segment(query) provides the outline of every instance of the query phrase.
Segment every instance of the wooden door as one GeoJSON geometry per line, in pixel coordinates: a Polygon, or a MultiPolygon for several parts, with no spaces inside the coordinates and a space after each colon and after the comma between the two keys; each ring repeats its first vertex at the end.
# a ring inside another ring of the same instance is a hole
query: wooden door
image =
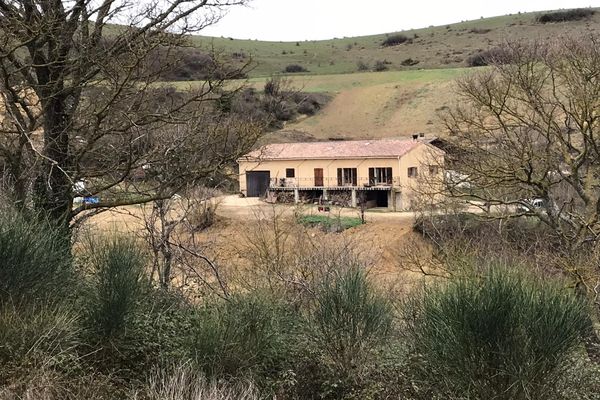
{"type": "Polygon", "coordinates": [[[323,186],[323,169],[321,168],[315,168],[314,171],[314,186],[323,186]]]}

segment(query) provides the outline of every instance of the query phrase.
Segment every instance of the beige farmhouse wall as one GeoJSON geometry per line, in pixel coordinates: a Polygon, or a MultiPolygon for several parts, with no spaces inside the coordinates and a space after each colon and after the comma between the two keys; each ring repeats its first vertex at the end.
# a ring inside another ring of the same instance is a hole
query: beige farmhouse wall
{"type": "Polygon", "coordinates": [[[423,143],[400,157],[393,158],[317,159],[265,160],[255,161],[239,159],[239,182],[241,192],[246,196],[246,172],[255,171],[269,171],[271,180],[277,184],[284,178],[286,186],[296,186],[302,188],[321,188],[315,186],[314,169],[323,168],[323,187],[337,187],[337,168],[357,168],[357,186],[362,187],[369,182],[369,168],[392,168],[393,184],[394,190],[402,192],[404,199],[395,199],[398,208],[408,208],[407,201],[413,191],[419,184],[419,178],[409,177],[408,171],[409,167],[417,167],[418,175],[429,174],[429,165],[442,165],[443,152],[427,143],[423,143]],[[295,178],[286,178],[286,171],[289,167],[294,169],[295,178]]]}

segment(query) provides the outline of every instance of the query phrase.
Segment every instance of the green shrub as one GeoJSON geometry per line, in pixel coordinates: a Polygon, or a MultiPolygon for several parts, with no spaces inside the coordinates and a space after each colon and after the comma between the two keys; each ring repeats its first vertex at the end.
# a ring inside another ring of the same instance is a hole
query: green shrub
{"type": "Polygon", "coordinates": [[[92,244],[86,258],[92,269],[88,297],[89,322],[93,331],[105,339],[113,338],[123,333],[127,323],[133,315],[142,294],[147,285],[144,273],[145,263],[144,255],[135,241],[124,237],[114,236],[92,244]]]}
{"type": "Polygon", "coordinates": [[[453,279],[446,284],[425,288],[422,298],[412,303],[406,310],[415,352],[422,361],[430,383],[440,389],[466,398],[489,399],[516,399],[547,398],[553,379],[562,371],[573,351],[589,328],[588,308],[586,304],[555,282],[543,281],[502,266],[496,266],[487,270],[482,277],[466,276],[453,279]]]}
{"type": "Polygon", "coordinates": [[[351,217],[343,217],[341,216],[335,217],[320,215],[304,215],[299,217],[298,218],[298,223],[309,226],[321,227],[323,230],[328,232],[333,231],[338,232],[361,225],[362,223],[361,218],[351,217]]]}
{"type": "Polygon", "coordinates": [[[287,65],[283,71],[283,72],[288,73],[296,73],[309,72],[306,68],[298,64],[289,64],[291,65],[287,65]]]}
{"type": "Polygon", "coordinates": [[[0,303],[15,303],[37,301],[43,302],[48,298],[62,298],[72,283],[73,273],[68,242],[60,233],[39,219],[28,221],[15,211],[1,210],[0,217],[0,303]]]}
{"type": "Polygon", "coordinates": [[[575,9],[545,13],[540,15],[536,18],[537,22],[544,23],[542,24],[549,23],[575,21],[591,17],[595,14],[595,10],[591,9],[577,8],[579,9],[575,9]]]}
{"type": "Polygon", "coordinates": [[[388,36],[382,41],[382,46],[387,47],[391,46],[395,46],[406,42],[409,40],[408,37],[402,34],[395,34],[393,35],[388,36]]]}
{"type": "Polygon", "coordinates": [[[373,68],[373,71],[376,72],[380,72],[388,70],[388,66],[386,66],[390,63],[383,60],[377,60],[373,68]]]}
{"type": "Polygon", "coordinates": [[[31,374],[40,369],[68,368],[76,362],[78,341],[81,330],[77,314],[65,306],[40,305],[16,308],[6,304],[0,311],[0,383],[9,382],[14,386],[18,385],[22,379],[26,379],[31,374]]]}
{"type": "Polygon", "coordinates": [[[248,373],[252,375],[265,377],[270,374],[275,374],[280,371],[287,357],[289,349],[288,336],[293,328],[293,324],[289,311],[286,306],[261,292],[235,296],[227,301],[221,300],[207,304],[199,311],[191,329],[189,348],[191,357],[202,370],[210,376],[221,375],[234,376],[248,373]]]}
{"type": "Polygon", "coordinates": [[[305,370],[319,372],[311,380],[319,383],[320,387],[316,388],[320,397],[329,398],[343,398],[351,393],[372,390],[371,384],[377,383],[366,379],[380,359],[379,352],[388,339],[392,328],[392,311],[390,303],[374,289],[361,266],[351,266],[325,279],[316,292],[314,304],[305,323],[309,342],[309,358],[315,363],[305,370]]]}

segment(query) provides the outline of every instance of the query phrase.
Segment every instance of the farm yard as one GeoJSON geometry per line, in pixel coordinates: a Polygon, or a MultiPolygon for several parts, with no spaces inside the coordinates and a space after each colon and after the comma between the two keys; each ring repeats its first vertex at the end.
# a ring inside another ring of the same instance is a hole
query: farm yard
{"type": "MultiPolygon", "coordinates": [[[[295,229],[303,229],[301,223],[297,222],[296,215],[314,216],[334,220],[341,218],[355,219],[360,222],[358,210],[348,208],[334,209],[328,213],[319,212],[316,206],[273,205],[264,203],[257,198],[244,198],[237,195],[229,195],[215,198],[217,219],[214,224],[200,235],[203,246],[219,264],[240,266],[247,262],[244,258],[244,247],[239,244],[252,239],[252,229],[258,220],[271,220],[274,215],[280,216],[285,224],[295,229]]],[[[412,227],[416,217],[415,212],[394,213],[375,209],[366,213],[366,223],[357,225],[338,233],[327,233],[318,227],[308,228],[307,234],[317,241],[323,236],[334,237],[352,242],[353,246],[363,247],[362,252],[369,251],[374,275],[402,276],[403,272],[395,263],[392,252],[401,243],[405,235],[413,236],[412,227]]],[[[144,228],[143,219],[144,212],[141,206],[131,206],[106,212],[92,218],[84,229],[108,234],[118,232],[142,237],[144,228]]]]}

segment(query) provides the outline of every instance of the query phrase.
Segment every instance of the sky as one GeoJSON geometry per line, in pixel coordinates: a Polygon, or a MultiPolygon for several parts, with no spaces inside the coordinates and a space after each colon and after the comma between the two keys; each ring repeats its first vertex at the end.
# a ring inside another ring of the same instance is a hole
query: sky
{"type": "Polygon", "coordinates": [[[600,0],[536,0],[414,0],[251,0],[248,6],[239,6],[229,9],[224,18],[215,25],[204,29],[202,35],[232,37],[238,39],[250,39],[282,41],[316,40],[376,34],[448,24],[462,21],[521,12],[583,7],[600,7],[600,0]]]}

